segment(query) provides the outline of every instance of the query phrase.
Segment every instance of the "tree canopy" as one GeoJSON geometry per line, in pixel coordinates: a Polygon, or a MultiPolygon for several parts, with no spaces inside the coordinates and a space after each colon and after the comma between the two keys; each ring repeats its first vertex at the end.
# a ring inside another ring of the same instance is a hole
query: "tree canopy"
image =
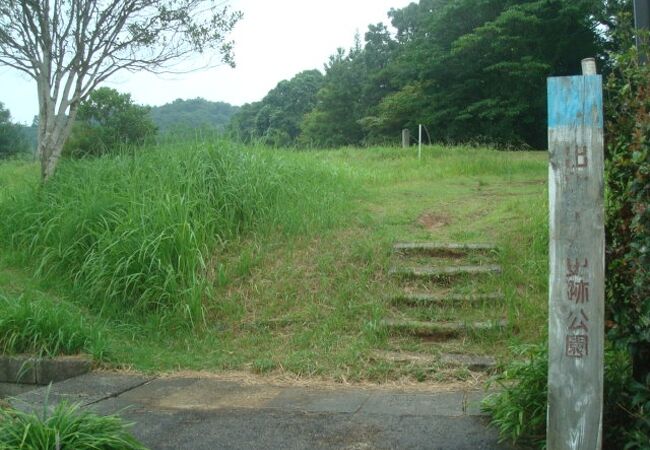
{"type": "Polygon", "coordinates": [[[9,110],[5,108],[4,104],[0,101],[0,159],[8,158],[29,151],[29,143],[21,125],[13,123],[11,119],[11,115],[9,110]]]}
{"type": "Polygon", "coordinates": [[[36,82],[39,104],[39,152],[43,180],[53,175],[64,144],[69,134],[80,104],[100,83],[121,70],[144,70],[152,72],[179,69],[178,62],[184,62],[197,53],[207,53],[213,63],[222,62],[233,65],[232,43],[227,36],[241,16],[241,13],[231,13],[221,0],[0,0],[0,63],[28,75],[36,82]]]}
{"type": "Polygon", "coordinates": [[[232,117],[240,108],[224,102],[213,102],[200,98],[186,100],[178,99],[164,105],[151,108],[151,117],[161,133],[186,129],[207,128],[214,128],[222,131],[227,125],[232,117]]]}
{"type": "MultiPolygon", "coordinates": [[[[599,0],[420,0],[403,8],[391,9],[388,13],[392,28],[382,23],[370,24],[362,40],[359,36],[351,50],[337,49],[325,65],[323,79],[315,97],[314,107],[303,114],[298,137],[288,139],[304,145],[323,146],[357,145],[397,140],[401,128],[414,128],[420,123],[427,127],[433,140],[447,142],[482,142],[538,148],[546,148],[546,77],[579,73],[582,58],[598,56],[605,65],[605,49],[610,45],[603,30],[613,26],[611,10],[620,9],[625,0],[604,2],[599,0]]],[[[235,126],[244,139],[265,131],[264,110],[267,101],[245,107],[235,126]]]]}
{"type": "Polygon", "coordinates": [[[300,134],[300,125],[304,115],[313,109],[316,104],[316,95],[323,83],[323,75],[317,70],[308,70],[298,74],[291,79],[282,81],[264,97],[261,101],[244,105],[233,118],[230,128],[234,134],[246,142],[256,139],[271,145],[292,145],[300,134]]]}
{"type": "Polygon", "coordinates": [[[80,105],[76,121],[73,126],[71,135],[65,145],[64,152],[71,156],[97,156],[114,150],[121,145],[141,145],[148,138],[152,137],[156,132],[156,128],[150,116],[150,107],[135,104],[131,98],[130,94],[122,93],[107,87],[102,87],[92,92],[80,105]]]}

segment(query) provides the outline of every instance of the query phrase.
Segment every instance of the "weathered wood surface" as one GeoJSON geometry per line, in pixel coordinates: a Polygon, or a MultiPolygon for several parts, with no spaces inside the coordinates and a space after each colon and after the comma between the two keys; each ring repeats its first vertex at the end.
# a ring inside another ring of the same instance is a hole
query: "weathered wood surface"
{"type": "Polygon", "coordinates": [[[550,268],[549,295],[549,368],[547,446],[548,450],[587,449],[600,449],[602,430],[603,353],[604,335],[604,271],[603,142],[602,81],[599,75],[551,78],[548,82],[549,142],[550,268]]]}
{"type": "Polygon", "coordinates": [[[504,294],[498,291],[493,293],[461,294],[442,294],[420,293],[407,293],[395,295],[391,298],[391,302],[397,304],[420,305],[434,305],[448,303],[477,303],[487,301],[499,301],[504,299],[504,294]]]}
{"type": "Polygon", "coordinates": [[[417,267],[394,267],[389,270],[389,274],[395,276],[399,276],[415,278],[440,278],[463,275],[495,274],[501,272],[501,267],[498,265],[489,265],[462,266],[439,266],[417,267]]]}

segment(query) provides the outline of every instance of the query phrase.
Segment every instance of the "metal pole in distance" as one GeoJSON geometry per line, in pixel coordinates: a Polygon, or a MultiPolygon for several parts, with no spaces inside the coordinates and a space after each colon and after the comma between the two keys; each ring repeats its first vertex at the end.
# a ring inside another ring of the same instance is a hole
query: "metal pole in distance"
{"type": "Polygon", "coordinates": [[[549,195],[550,221],[549,257],[550,261],[549,288],[549,355],[547,443],[548,450],[594,450],[602,448],[602,433],[604,350],[604,253],[605,246],[603,181],[604,177],[604,150],[602,77],[596,74],[595,61],[586,60],[582,62],[586,72],[581,76],[548,78],[549,195]]]}
{"type": "Polygon", "coordinates": [[[418,155],[418,159],[421,160],[422,146],[422,124],[419,124],[419,130],[418,128],[419,135],[418,140],[419,138],[418,155]]]}

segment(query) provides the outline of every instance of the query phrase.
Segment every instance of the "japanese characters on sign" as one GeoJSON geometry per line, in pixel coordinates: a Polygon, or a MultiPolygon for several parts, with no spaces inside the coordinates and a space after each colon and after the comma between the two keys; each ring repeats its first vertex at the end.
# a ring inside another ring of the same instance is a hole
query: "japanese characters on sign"
{"type": "Polygon", "coordinates": [[[582,358],[589,355],[589,318],[585,310],[584,305],[589,302],[589,283],[588,279],[589,261],[585,258],[584,260],[576,259],[575,260],[567,259],[566,276],[566,300],[572,305],[567,320],[566,346],[565,353],[567,357],[582,358]]]}

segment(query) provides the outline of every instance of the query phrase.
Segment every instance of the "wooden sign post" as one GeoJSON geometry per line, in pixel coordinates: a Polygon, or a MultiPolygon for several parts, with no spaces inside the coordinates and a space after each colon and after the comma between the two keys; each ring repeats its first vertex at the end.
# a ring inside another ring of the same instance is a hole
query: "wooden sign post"
{"type": "Polygon", "coordinates": [[[549,173],[550,239],[548,416],[547,424],[547,446],[548,450],[601,449],[602,438],[604,317],[604,160],[602,78],[596,73],[594,60],[583,60],[583,76],[548,78],[548,129],[550,162],[549,173]]]}

